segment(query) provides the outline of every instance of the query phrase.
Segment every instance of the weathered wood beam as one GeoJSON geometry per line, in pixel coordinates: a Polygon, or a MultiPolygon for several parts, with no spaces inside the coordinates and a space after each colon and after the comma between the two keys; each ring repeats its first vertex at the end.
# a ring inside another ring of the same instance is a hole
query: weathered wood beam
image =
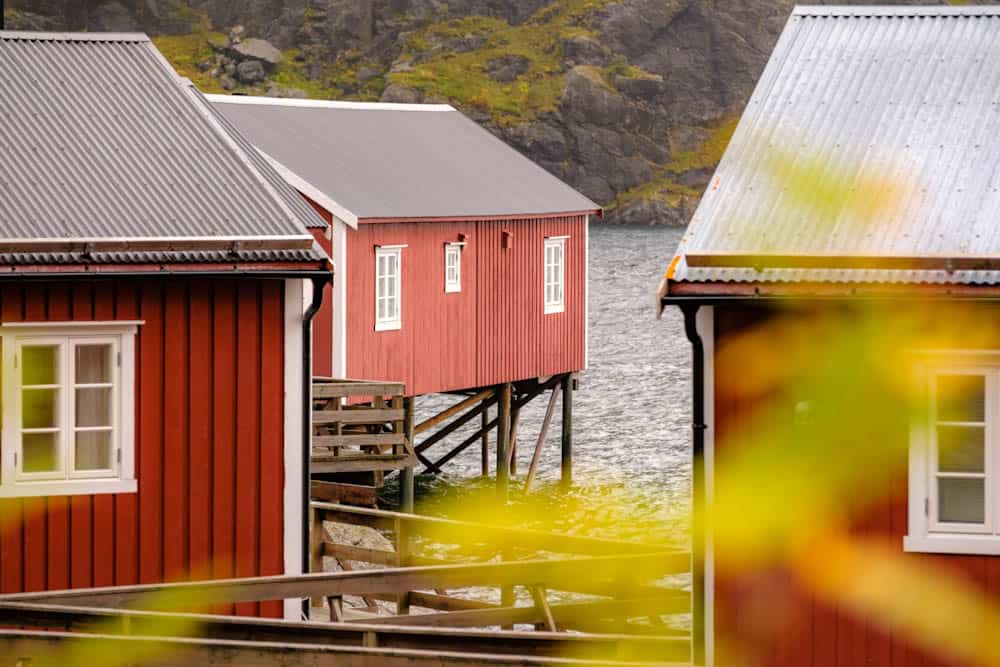
{"type": "Polygon", "coordinates": [[[421,422],[415,426],[414,430],[417,435],[435,427],[455,415],[471,407],[492,395],[494,391],[491,387],[473,395],[421,422]]]}
{"type": "Polygon", "coordinates": [[[442,440],[466,424],[491,406],[496,402],[497,398],[494,396],[486,399],[479,405],[450,422],[427,438],[416,446],[416,452],[421,453],[442,440]]]}
{"type": "Polygon", "coordinates": [[[471,586],[543,585],[552,590],[576,591],[581,583],[602,582],[625,591],[634,583],[645,583],[666,575],[687,572],[690,566],[690,555],[680,552],[617,556],[407,567],[347,572],[318,573],[237,579],[138,585],[131,586],[22,593],[0,596],[0,602],[34,601],[83,606],[123,607],[148,605],[152,594],[159,594],[155,599],[168,600],[173,595],[203,600],[208,604],[217,604],[286,599],[311,596],[363,595],[443,588],[453,589],[471,586]]]}
{"type": "Polygon", "coordinates": [[[562,401],[561,466],[561,484],[565,489],[572,485],[572,445],[573,423],[572,415],[573,393],[573,374],[566,374],[562,379],[562,401]]]}
{"type": "Polygon", "coordinates": [[[414,508],[415,494],[414,465],[416,454],[414,441],[415,437],[414,415],[415,407],[415,399],[407,396],[404,400],[404,419],[402,423],[403,435],[407,448],[407,452],[411,457],[411,464],[402,469],[400,480],[400,507],[403,512],[413,513],[414,508]]]}
{"type": "Polygon", "coordinates": [[[393,551],[366,548],[326,542],[323,545],[323,555],[336,558],[340,560],[346,560],[376,564],[391,567],[399,567],[399,555],[393,551]]]}
{"type": "Polygon", "coordinates": [[[547,592],[543,586],[531,586],[530,589],[535,607],[538,611],[544,620],[544,628],[537,629],[546,629],[552,632],[559,631],[552,611],[547,599],[547,592]]]}
{"type": "Polygon", "coordinates": [[[330,382],[317,382],[314,377],[313,390],[313,398],[367,397],[403,395],[405,388],[404,383],[334,381],[330,382]]]}
{"type": "Polygon", "coordinates": [[[211,665],[215,667],[284,667],[292,663],[299,667],[415,667],[421,665],[459,667],[476,667],[482,665],[502,665],[510,667],[536,667],[540,665],[616,665],[629,664],[616,661],[585,661],[517,655],[503,655],[465,651],[424,651],[408,649],[341,646],[271,642],[228,641],[212,639],[164,638],[15,630],[0,630],[0,655],[17,656],[26,663],[41,667],[56,667],[65,658],[60,654],[68,642],[72,642],[75,657],[92,656],[94,664],[101,664],[101,656],[112,655],[162,656],[164,664],[211,665]]]}
{"type": "Polygon", "coordinates": [[[384,471],[401,469],[410,463],[411,457],[404,455],[376,455],[359,454],[338,456],[318,455],[312,457],[311,473],[325,473],[367,471],[384,471]]]}
{"type": "Polygon", "coordinates": [[[377,502],[377,490],[372,486],[335,482],[327,482],[314,479],[311,483],[311,496],[315,500],[338,503],[343,502],[353,504],[371,506],[377,502]]]}
{"type": "Polygon", "coordinates": [[[499,390],[499,398],[497,433],[497,464],[496,485],[498,498],[502,501],[507,501],[509,481],[509,456],[510,440],[512,387],[510,383],[505,383],[499,390]]]}
{"type": "Polygon", "coordinates": [[[432,651],[482,652],[496,654],[529,654],[541,657],[586,655],[596,659],[659,659],[677,644],[672,638],[610,634],[559,634],[536,632],[497,633],[492,631],[451,628],[389,626],[348,622],[334,625],[323,622],[292,621],[211,615],[184,614],[23,604],[0,605],[0,624],[7,626],[18,625],[61,631],[88,632],[99,626],[105,634],[146,636],[156,633],[174,633],[189,621],[197,625],[199,636],[215,640],[278,642],[282,643],[417,649],[432,651]]]}
{"type": "Polygon", "coordinates": [[[321,425],[337,423],[346,424],[380,424],[404,419],[403,409],[384,409],[368,408],[354,409],[346,408],[337,410],[318,410],[313,412],[313,425],[321,425]]]}
{"type": "Polygon", "coordinates": [[[534,451],[525,483],[524,490],[525,494],[529,493],[534,481],[544,445],[546,440],[549,427],[554,413],[554,409],[559,395],[559,391],[553,389],[548,403],[534,451]]]}
{"type": "Polygon", "coordinates": [[[376,446],[388,446],[403,445],[405,441],[404,434],[388,433],[380,434],[359,434],[337,435],[313,435],[312,440],[312,445],[314,449],[318,447],[376,446]]]}

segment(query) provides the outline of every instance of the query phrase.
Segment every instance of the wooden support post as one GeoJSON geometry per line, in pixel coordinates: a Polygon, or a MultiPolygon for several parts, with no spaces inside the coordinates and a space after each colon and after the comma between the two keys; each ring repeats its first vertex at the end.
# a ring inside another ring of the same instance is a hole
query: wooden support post
{"type": "Polygon", "coordinates": [[[551,392],[550,398],[542,424],[525,483],[524,492],[525,494],[529,493],[535,477],[540,460],[542,449],[546,440],[548,431],[554,412],[555,405],[558,399],[560,391],[554,388],[551,392]]]}
{"type": "MultiPolygon", "coordinates": [[[[401,470],[400,485],[400,508],[402,512],[412,513],[414,509],[414,469],[412,459],[411,464],[401,470]]],[[[406,449],[412,454],[414,438],[414,415],[415,399],[407,396],[404,400],[404,436],[407,442],[406,449]]]]}
{"type": "Polygon", "coordinates": [[[489,431],[488,427],[489,419],[488,399],[484,399],[483,403],[481,417],[481,475],[486,478],[489,474],[489,431]]]}
{"type": "Polygon", "coordinates": [[[562,380],[562,395],[563,399],[562,410],[561,461],[561,484],[564,489],[572,486],[572,408],[573,378],[572,374],[566,374],[562,380]]]}
{"type": "MultiPolygon", "coordinates": [[[[396,539],[396,548],[399,567],[405,567],[409,564],[410,556],[410,536],[405,522],[400,519],[394,519],[394,531],[396,539]]],[[[410,613],[410,597],[408,591],[399,592],[397,596],[396,615],[404,615],[410,613]]]]}
{"type": "Polygon", "coordinates": [[[512,387],[511,383],[505,383],[500,390],[500,397],[498,411],[497,461],[497,493],[500,498],[505,501],[508,495],[509,481],[509,458],[511,415],[511,407],[512,387]]]}
{"type": "Polygon", "coordinates": [[[547,592],[545,588],[541,586],[533,586],[530,588],[535,606],[542,614],[545,620],[541,627],[536,626],[536,629],[543,630],[547,630],[551,632],[557,632],[558,630],[552,611],[547,600],[547,592]]]}
{"type": "MultiPolygon", "coordinates": [[[[320,510],[312,510],[312,519],[310,523],[311,566],[310,572],[323,572],[323,559],[325,536],[325,529],[323,525],[323,512],[320,510]]],[[[312,606],[320,606],[324,603],[322,597],[315,597],[312,601],[312,606]]]]}
{"type": "Polygon", "coordinates": [[[331,622],[341,622],[344,620],[343,603],[343,597],[338,595],[339,596],[329,596],[328,601],[331,622]]]}
{"type": "Polygon", "coordinates": [[[509,439],[508,456],[509,473],[512,477],[516,476],[517,470],[517,451],[518,431],[521,409],[519,403],[513,403],[511,413],[511,422],[509,439]]]}

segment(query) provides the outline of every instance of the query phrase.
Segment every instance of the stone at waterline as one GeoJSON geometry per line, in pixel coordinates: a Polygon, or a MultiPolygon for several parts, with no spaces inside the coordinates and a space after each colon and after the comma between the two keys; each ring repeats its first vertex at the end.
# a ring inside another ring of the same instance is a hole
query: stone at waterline
{"type": "Polygon", "coordinates": [[[251,85],[263,81],[266,77],[266,72],[264,66],[260,61],[252,60],[248,60],[239,63],[236,67],[236,76],[239,81],[245,84],[251,85]]]}

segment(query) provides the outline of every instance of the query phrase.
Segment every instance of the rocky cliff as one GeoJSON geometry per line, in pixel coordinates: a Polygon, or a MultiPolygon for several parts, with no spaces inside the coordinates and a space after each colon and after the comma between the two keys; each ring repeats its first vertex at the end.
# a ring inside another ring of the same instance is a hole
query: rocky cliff
{"type": "Polygon", "coordinates": [[[205,90],[389,101],[449,101],[561,178],[607,208],[607,222],[685,225],[716,163],[793,4],[787,0],[7,0],[7,28],[39,29],[142,30],[158,36],[157,43],[177,68],[205,90]]]}

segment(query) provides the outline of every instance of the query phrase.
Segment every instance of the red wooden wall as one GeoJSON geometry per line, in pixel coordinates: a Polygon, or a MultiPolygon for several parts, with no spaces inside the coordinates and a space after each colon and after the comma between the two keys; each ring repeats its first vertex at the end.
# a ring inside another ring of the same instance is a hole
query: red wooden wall
{"type": "MultiPolygon", "coordinates": [[[[284,290],[282,280],[156,279],[75,280],[61,283],[0,286],[1,321],[144,320],[137,337],[135,418],[137,494],[125,494],[0,500],[0,592],[10,592],[158,582],[188,578],[267,575],[283,573],[283,410],[284,290]]],[[[281,615],[281,602],[239,604],[239,613],[281,615]]]]}
{"type": "Polygon", "coordinates": [[[585,366],[586,216],[500,221],[367,223],[347,232],[347,376],[356,378],[404,381],[409,395],[461,389],[580,370],[585,366]],[[378,332],[374,331],[374,246],[403,244],[402,330],[378,332]],[[564,313],[545,315],[543,285],[544,237],[568,235],[566,243],[566,308],[564,313]],[[460,233],[466,236],[462,259],[462,290],[458,293],[444,292],[444,243],[457,241],[460,233]],[[501,237],[506,230],[513,235],[510,247],[504,250],[501,237]]]}
{"type": "MultiPolygon", "coordinates": [[[[331,377],[333,373],[333,292],[331,283],[327,283],[324,289],[323,297],[320,309],[314,317],[312,324],[312,345],[313,373],[318,376],[331,377]]],[[[332,248],[332,231],[329,227],[325,229],[317,228],[309,229],[313,236],[329,257],[333,257],[332,248]]],[[[306,197],[307,202],[332,226],[332,215],[310,199],[306,197]]],[[[335,266],[334,280],[338,279],[335,266]]]]}
{"type": "MultiPolygon", "coordinates": [[[[717,574],[715,603],[718,645],[728,645],[740,652],[741,664],[781,667],[930,667],[955,663],[919,650],[902,637],[885,632],[873,622],[828,605],[794,583],[790,576],[780,571],[770,570],[732,576],[723,571],[717,574]]],[[[730,359],[740,367],[715,366],[715,441],[716,461],[721,463],[746,435],[752,435],[754,402],[733,389],[747,371],[747,360],[730,359]]],[[[907,472],[901,469],[900,478],[878,499],[861,507],[852,507],[849,530],[855,535],[884,542],[902,554],[903,537],[907,534],[907,472]]],[[[952,555],[909,554],[905,557],[926,562],[943,571],[956,572],[1000,600],[1000,557],[952,555]]],[[[760,326],[768,316],[767,309],[736,305],[715,306],[715,349],[717,354],[736,336],[751,327],[760,326]]],[[[997,320],[1000,313],[995,307],[984,307],[983,321],[997,320]]],[[[761,484],[781,484],[781,471],[776,470],[773,479],[762,479],[761,484]]],[[[717,496],[727,493],[725,488],[715,487],[717,496]]],[[[909,435],[901,428],[901,444],[909,435]]],[[[859,369],[862,378],[866,369],[859,369]]]]}

